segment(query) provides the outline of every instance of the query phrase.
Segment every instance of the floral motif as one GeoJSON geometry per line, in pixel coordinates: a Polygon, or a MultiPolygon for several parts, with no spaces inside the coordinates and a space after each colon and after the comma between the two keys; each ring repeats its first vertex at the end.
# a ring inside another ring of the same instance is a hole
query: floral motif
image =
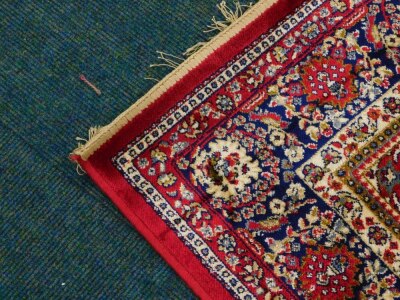
{"type": "Polygon", "coordinates": [[[341,159],[340,153],[337,151],[331,148],[329,148],[327,149],[322,151],[321,155],[323,159],[325,165],[328,165],[332,163],[338,163],[341,159]]]}
{"type": "Polygon", "coordinates": [[[400,97],[389,97],[384,99],[384,107],[386,112],[393,114],[399,114],[400,112],[400,97]]]}
{"type": "Polygon", "coordinates": [[[357,96],[354,84],[355,76],[352,72],[352,65],[346,64],[341,59],[327,58],[318,58],[310,61],[308,65],[304,69],[302,75],[302,81],[306,94],[308,95],[307,100],[309,102],[316,102],[320,105],[329,104],[342,110],[347,104],[352,102],[357,96]]]}
{"type": "Polygon", "coordinates": [[[310,182],[312,183],[316,183],[322,179],[324,175],[324,172],[322,168],[312,163],[310,164],[305,166],[303,170],[303,173],[305,177],[305,180],[310,182]]]}
{"type": "Polygon", "coordinates": [[[225,112],[229,111],[233,109],[233,101],[229,97],[225,95],[220,95],[222,96],[218,96],[217,101],[216,99],[217,108],[223,112],[225,112]]]}
{"type": "Polygon", "coordinates": [[[180,128],[179,132],[190,138],[195,138],[200,134],[201,134],[206,127],[207,127],[207,123],[197,120],[193,115],[191,116],[190,116],[189,120],[183,122],[180,128]]]}
{"type": "Polygon", "coordinates": [[[271,132],[270,139],[270,140],[273,145],[278,147],[284,145],[285,141],[285,136],[286,136],[282,131],[274,130],[271,132]]]}
{"type": "Polygon", "coordinates": [[[254,261],[253,264],[249,265],[246,265],[244,268],[245,272],[242,273],[246,276],[245,277],[244,280],[252,283],[256,286],[259,284],[259,280],[262,278],[263,274],[263,272],[259,265],[258,265],[256,261],[254,261]]]}
{"type": "Polygon", "coordinates": [[[302,263],[300,279],[302,287],[306,292],[307,298],[312,299],[340,299],[353,298],[354,294],[353,290],[358,284],[355,278],[358,266],[361,262],[353,253],[348,250],[346,246],[329,248],[318,246],[317,250],[307,249],[307,255],[302,263]]]}
{"type": "Polygon", "coordinates": [[[386,230],[378,226],[370,226],[368,232],[369,230],[368,234],[370,242],[375,245],[382,245],[386,244],[388,237],[386,230]]]}
{"type": "Polygon", "coordinates": [[[305,198],[305,190],[303,186],[301,184],[297,183],[291,183],[289,187],[286,192],[286,194],[296,200],[301,200],[305,198]]]}
{"type": "Polygon", "coordinates": [[[209,150],[203,150],[198,153],[192,167],[194,171],[194,177],[201,185],[206,186],[207,193],[216,197],[229,201],[232,197],[237,195],[244,190],[247,185],[253,180],[257,179],[261,170],[259,166],[259,162],[246,154],[246,150],[237,142],[227,137],[226,141],[218,139],[208,144],[209,150]]]}
{"type": "Polygon", "coordinates": [[[157,182],[158,184],[164,186],[164,187],[168,187],[174,184],[175,183],[177,178],[176,177],[173,173],[164,174],[166,173],[159,175],[157,182]]]}
{"type": "Polygon", "coordinates": [[[302,34],[307,37],[307,38],[312,39],[316,38],[320,32],[319,28],[317,24],[318,23],[310,22],[310,21],[308,22],[302,26],[302,34]]]}
{"type": "Polygon", "coordinates": [[[285,150],[285,154],[291,162],[297,162],[301,161],[304,157],[304,148],[299,146],[292,146],[286,149],[285,150]]]}
{"type": "Polygon", "coordinates": [[[227,234],[224,234],[220,236],[218,240],[219,250],[223,251],[226,253],[233,252],[235,248],[236,244],[235,240],[231,235],[227,234]]]}
{"type": "Polygon", "coordinates": [[[273,214],[277,214],[280,215],[284,213],[286,207],[286,203],[283,201],[279,199],[275,198],[270,203],[270,209],[273,214]]]}

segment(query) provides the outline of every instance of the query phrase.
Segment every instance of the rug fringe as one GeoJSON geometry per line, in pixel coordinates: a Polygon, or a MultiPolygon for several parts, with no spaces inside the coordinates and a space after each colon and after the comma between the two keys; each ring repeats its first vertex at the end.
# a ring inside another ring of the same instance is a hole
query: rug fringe
{"type": "MultiPolygon", "coordinates": [[[[183,57],[189,57],[196,53],[204,46],[215,36],[219,33],[223,31],[242,16],[247,9],[254,5],[252,1],[248,4],[241,4],[239,0],[234,2],[234,8],[229,7],[225,0],[216,5],[218,9],[223,16],[222,20],[217,19],[214,15],[211,19],[211,25],[207,25],[207,29],[203,30],[204,33],[215,33],[205,41],[201,41],[190,47],[182,53],[183,57]]],[[[183,58],[178,56],[166,53],[167,52],[158,51],[156,52],[160,55],[157,57],[162,63],[151,64],[149,68],[162,67],[167,67],[175,69],[185,60],[183,58]]],[[[157,81],[157,79],[152,77],[144,77],[150,80],[157,81]]]]}
{"type": "MultiPolygon", "coordinates": [[[[78,142],[77,146],[70,155],[70,157],[78,152],[84,148],[86,144],[98,134],[105,126],[94,126],[89,128],[88,133],[88,138],[77,137],[74,139],[78,142]]],[[[76,171],[78,175],[84,175],[86,174],[85,170],[81,167],[79,163],[74,160],[73,160],[76,164],[76,171]]]]}
{"type": "Polygon", "coordinates": [[[218,10],[220,11],[224,18],[223,20],[218,20],[214,15],[211,20],[212,24],[207,26],[208,29],[203,30],[204,33],[208,33],[211,32],[216,33],[206,41],[200,42],[189,48],[183,53],[187,57],[192,55],[198,51],[211,40],[214,36],[223,31],[242,16],[247,9],[254,5],[252,1],[248,4],[241,4],[239,0],[234,2],[235,7],[232,9],[227,5],[226,1],[222,0],[217,6],[218,10]]]}
{"type": "Polygon", "coordinates": [[[159,54],[157,58],[162,61],[162,63],[152,64],[151,63],[150,68],[159,67],[169,67],[173,69],[177,68],[184,60],[185,59],[180,57],[161,51],[157,51],[158,55],[159,54]]]}
{"type": "Polygon", "coordinates": [[[212,24],[208,25],[208,29],[204,30],[205,33],[209,32],[213,32],[217,31],[217,33],[223,31],[240,17],[242,16],[246,9],[247,9],[253,5],[253,3],[246,4],[241,4],[239,0],[234,2],[235,7],[236,8],[232,9],[226,4],[226,1],[223,1],[219,4],[217,4],[217,7],[221,13],[224,17],[224,20],[217,20],[215,16],[212,17],[212,24]]]}
{"type": "Polygon", "coordinates": [[[186,50],[183,54],[185,57],[189,57],[196,53],[197,52],[205,45],[209,42],[207,41],[201,41],[203,42],[199,42],[194,45],[186,50]]]}
{"type": "Polygon", "coordinates": [[[78,143],[78,145],[76,149],[72,152],[76,152],[82,149],[85,145],[87,143],[104,127],[101,126],[92,126],[94,127],[90,127],[88,131],[88,137],[87,139],[79,137],[77,137],[75,138],[78,143]]]}

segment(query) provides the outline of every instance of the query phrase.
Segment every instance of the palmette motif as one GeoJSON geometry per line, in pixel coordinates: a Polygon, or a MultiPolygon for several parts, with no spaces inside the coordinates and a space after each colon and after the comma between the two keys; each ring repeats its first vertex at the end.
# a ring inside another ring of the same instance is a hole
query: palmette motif
{"type": "Polygon", "coordinates": [[[400,152],[399,148],[400,132],[400,4],[393,0],[314,0],[304,4],[295,14],[261,37],[173,109],[150,129],[114,157],[114,164],[170,227],[198,257],[203,264],[236,298],[249,299],[387,299],[400,298],[400,152]]]}

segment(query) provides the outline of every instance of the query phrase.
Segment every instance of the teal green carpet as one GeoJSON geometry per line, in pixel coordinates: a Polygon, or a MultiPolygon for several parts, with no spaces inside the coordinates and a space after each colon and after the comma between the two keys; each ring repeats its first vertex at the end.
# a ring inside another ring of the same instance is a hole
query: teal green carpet
{"type": "Polygon", "coordinates": [[[121,215],[108,200],[86,176],[79,177],[67,157],[76,145],[75,136],[85,137],[90,126],[106,124],[149,90],[154,83],[143,78],[149,75],[160,78],[169,70],[148,71],[148,66],[156,61],[156,49],[178,54],[207,36],[202,32],[212,16],[218,14],[215,0],[173,0],[87,1],[20,1],[2,0],[0,4],[0,227],[0,299],[189,299],[194,297],[189,289],[121,215]],[[78,79],[82,73],[102,90],[102,95],[98,96],[78,79]]]}

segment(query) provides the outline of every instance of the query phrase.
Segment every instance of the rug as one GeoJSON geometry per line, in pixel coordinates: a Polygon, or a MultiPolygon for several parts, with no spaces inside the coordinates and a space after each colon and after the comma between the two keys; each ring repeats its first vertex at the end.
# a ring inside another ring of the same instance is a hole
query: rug
{"type": "Polygon", "coordinates": [[[72,157],[110,198],[136,228],[178,273],[199,297],[206,299],[378,299],[400,298],[400,250],[399,245],[400,223],[400,83],[400,6],[396,0],[317,0],[305,1],[265,0],[257,3],[235,22],[180,65],[137,102],[108,125],[94,132],[89,141],[75,151],[72,157]]]}

